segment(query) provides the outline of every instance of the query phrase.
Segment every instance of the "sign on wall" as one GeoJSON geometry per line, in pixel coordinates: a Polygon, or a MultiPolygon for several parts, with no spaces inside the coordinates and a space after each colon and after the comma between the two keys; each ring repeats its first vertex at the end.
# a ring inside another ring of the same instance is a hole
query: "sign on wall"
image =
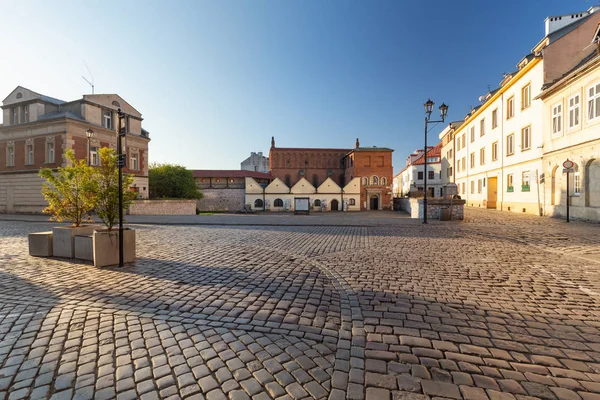
{"type": "Polygon", "coordinates": [[[307,213],[308,215],[310,208],[310,202],[308,197],[295,197],[294,200],[294,209],[296,213],[307,213]]]}

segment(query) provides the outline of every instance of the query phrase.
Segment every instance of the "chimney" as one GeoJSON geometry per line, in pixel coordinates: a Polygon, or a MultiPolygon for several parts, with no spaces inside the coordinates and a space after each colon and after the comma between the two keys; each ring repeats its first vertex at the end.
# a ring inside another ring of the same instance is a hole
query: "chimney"
{"type": "Polygon", "coordinates": [[[271,144],[271,148],[274,148],[275,146],[275,140],[273,135],[272,137],[271,144]]]}
{"type": "Polygon", "coordinates": [[[360,146],[359,142],[359,138],[356,138],[355,148],[359,148],[360,146]]]}

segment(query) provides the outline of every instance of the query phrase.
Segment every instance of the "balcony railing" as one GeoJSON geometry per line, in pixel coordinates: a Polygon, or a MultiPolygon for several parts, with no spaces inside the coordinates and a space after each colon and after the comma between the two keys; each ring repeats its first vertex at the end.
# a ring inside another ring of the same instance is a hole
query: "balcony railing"
{"type": "Polygon", "coordinates": [[[530,190],[530,185],[522,185],[521,187],[521,191],[524,192],[529,192],[530,190]]]}
{"type": "Polygon", "coordinates": [[[507,192],[514,192],[514,187],[512,186],[508,186],[507,188],[507,192]]]}

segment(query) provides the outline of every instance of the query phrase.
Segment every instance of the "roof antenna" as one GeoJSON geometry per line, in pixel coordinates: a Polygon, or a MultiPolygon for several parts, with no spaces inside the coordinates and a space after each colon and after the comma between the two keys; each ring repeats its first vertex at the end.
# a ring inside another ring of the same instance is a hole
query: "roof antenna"
{"type": "Polygon", "coordinates": [[[93,75],[90,70],[87,64],[84,59],[84,64],[91,78],[91,83],[86,77],[82,76],[82,78],[91,86],[92,92],[92,96],[94,93],[94,79],[93,75]]]}

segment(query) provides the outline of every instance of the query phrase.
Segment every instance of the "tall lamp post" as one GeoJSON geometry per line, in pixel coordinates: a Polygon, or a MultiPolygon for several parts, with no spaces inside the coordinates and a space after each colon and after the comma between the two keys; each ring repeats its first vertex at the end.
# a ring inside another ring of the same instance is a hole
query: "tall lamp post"
{"type": "Polygon", "coordinates": [[[87,156],[88,166],[92,165],[91,164],[90,155],[91,148],[90,147],[90,142],[93,137],[94,133],[94,131],[90,128],[88,128],[85,133],[86,133],[87,141],[87,156]]]}
{"type": "Polygon", "coordinates": [[[119,195],[118,199],[119,215],[119,267],[123,267],[123,261],[124,257],[123,250],[123,201],[122,178],[122,170],[125,165],[125,158],[122,152],[122,137],[126,135],[125,120],[125,115],[119,107],[118,112],[118,121],[117,146],[117,157],[118,177],[119,195]]]}
{"type": "Polygon", "coordinates": [[[424,161],[424,190],[423,213],[423,223],[427,225],[427,177],[428,173],[427,168],[427,145],[428,123],[443,123],[447,114],[448,106],[443,103],[439,108],[440,112],[441,120],[430,120],[434,104],[434,102],[429,99],[424,105],[426,115],[425,120],[425,132],[424,161]]]}

